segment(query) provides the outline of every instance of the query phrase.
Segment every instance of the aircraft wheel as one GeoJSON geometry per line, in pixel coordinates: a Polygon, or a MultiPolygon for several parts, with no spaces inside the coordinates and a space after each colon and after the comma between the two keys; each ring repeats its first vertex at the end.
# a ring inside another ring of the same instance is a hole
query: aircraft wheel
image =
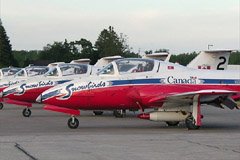
{"type": "Polygon", "coordinates": [[[169,126],[177,126],[179,123],[179,121],[166,121],[166,124],[169,126]]]}
{"type": "Polygon", "coordinates": [[[195,121],[192,115],[191,115],[187,117],[185,121],[186,127],[190,130],[194,130],[199,129],[200,126],[197,126],[195,123],[195,121]]]}
{"type": "Polygon", "coordinates": [[[114,109],[113,114],[116,118],[121,118],[125,117],[126,113],[126,110],[115,110],[114,109]]]}
{"type": "Polygon", "coordinates": [[[72,129],[76,129],[79,125],[79,122],[77,118],[73,117],[71,117],[68,121],[68,127],[72,129]]]}
{"type": "Polygon", "coordinates": [[[26,109],[23,109],[22,113],[24,117],[30,117],[31,115],[31,110],[28,108],[24,108],[26,109]]]}
{"type": "Polygon", "coordinates": [[[103,111],[93,111],[94,115],[97,115],[98,116],[103,114],[103,111]]]}
{"type": "Polygon", "coordinates": [[[0,110],[2,110],[4,105],[2,104],[4,103],[0,103],[0,110]]]}

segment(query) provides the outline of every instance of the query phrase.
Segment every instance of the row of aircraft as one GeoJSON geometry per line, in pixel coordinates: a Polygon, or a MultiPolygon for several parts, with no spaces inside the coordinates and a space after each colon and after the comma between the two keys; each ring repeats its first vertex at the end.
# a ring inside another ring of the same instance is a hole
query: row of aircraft
{"type": "MultiPolygon", "coordinates": [[[[40,103],[44,104],[43,109],[67,114],[71,117],[67,123],[69,128],[74,129],[79,126],[79,122],[76,117],[80,115],[80,110],[91,110],[96,114],[102,114],[104,110],[109,110],[114,111],[115,116],[123,116],[126,110],[138,110],[140,113],[136,116],[141,119],[165,122],[170,126],[177,126],[179,122],[184,121],[188,129],[198,129],[202,124],[202,118],[201,107],[203,106],[223,108],[238,109],[236,101],[240,99],[240,71],[227,69],[228,60],[231,51],[223,50],[219,51],[206,51],[202,52],[192,61],[186,67],[175,63],[168,62],[169,58],[169,54],[155,54],[147,55],[143,58],[123,58],[119,56],[107,57],[101,59],[93,66],[88,64],[90,60],[86,59],[75,60],[69,63],[60,62],[52,63],[47,66],[30,66],[22,69],[16,68],[4,68],[0,70],[0,95],[2,103],[14,104],[25,107],[22,113],[26,117],[30,117],[32,104],[36,103],[40,103]]],[[[4,104],[1,103],[1,109],[4,104]]]]}

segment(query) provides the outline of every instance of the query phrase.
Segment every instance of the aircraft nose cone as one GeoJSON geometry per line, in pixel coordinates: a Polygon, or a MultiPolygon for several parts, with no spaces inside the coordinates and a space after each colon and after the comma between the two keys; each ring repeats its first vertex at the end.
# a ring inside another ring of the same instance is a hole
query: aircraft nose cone
{"type": "Polygon", "coordinates": [[[36,100],[36,102],[41,103],[42,101],[42,95],[39,95],[36,100]]]}

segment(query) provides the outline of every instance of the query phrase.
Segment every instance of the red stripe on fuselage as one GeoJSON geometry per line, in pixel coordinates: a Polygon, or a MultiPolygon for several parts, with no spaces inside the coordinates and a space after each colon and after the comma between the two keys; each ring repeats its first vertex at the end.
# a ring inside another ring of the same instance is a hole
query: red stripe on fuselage
{"type": "Polygon", "coordinates": [[[45,87],[30,89],[27,90],[23,93],[25,94],[20,95],[10,94],[4,97],[5,98],[11,99],[19,101],[27,102],[31,103],[35,103],[36,101],[36,99],[41,93],[50,88],[54,86],[47,86],[45,87]]]}
{"type": "Polygon", "coordinates": [[[141,104],[143,108],[147,108],[150,106],[149,101],[153,98],[163,95],[171,95],[195,91],[211,89],[238,91],[240,92],[240,85],[200,85],[178,84],[169,84],[171,85],[163,84],[165,85],[160,84],[156,85],[157,84],[150,84],[146,85],[133,85],[115,86],[102,88],[98,88],[89,90],[74,92],[70,98],[65,100],[60,100],[59,98],[53,97],[46,100],[42,103],[55,105],[67,108],[93,110],[101,109],[101,110],[124,109],[137,109],[140,107],[135,103],[138,102],[141,104]]]}

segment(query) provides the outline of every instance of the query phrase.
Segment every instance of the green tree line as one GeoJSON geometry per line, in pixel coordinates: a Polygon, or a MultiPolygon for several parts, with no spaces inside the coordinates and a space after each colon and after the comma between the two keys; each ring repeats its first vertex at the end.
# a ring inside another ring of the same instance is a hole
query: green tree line
{"type": "Polygon", "coordinates": [[[50,60],[50,62],[69,62],[74,59],[87,58],[91,59],[91,64],[95,64],[99,58],[109,56],[120,55],[124,57],[137,57],[138,55],[131,51],[127,43],[127,38],[122,34],[118,35],[114,30],[114,28],[110,26],[108,29],[104,29],[99,35],[94,45],[89,40],[82,38],[78,40],[74,41],[69,41],[66,39],[62,42],[57,41],[52,44],[47,44],[42,50],[36,51],[13,51],[14,58],[17,60],[19,66],[22,67],[27,65],[34,61],[39,60],[50,60]]]}
{"type": "MultiPolygon", "coordinates": [[[[50,62],[59,61],[69,62],[74,59],[85,58],[90,58],[91,60],[91,64],[95,64],[96,61],[100,58],[99,54],[92,45],[93,44],[89,41],[85,39],[81,39],[81,40],[73,42],[55,42],[51,45],[49,44],[41,51],[34,50],[32,51],[13,51],[14,58],[16,59],[20,67],[26,66],[32,62],[38,60],[53,60],[50,62]],[[67,49],[65,48],[70,45],[72,49],[67,49]],[[61,56],[61,55],[65,55],[66,56],[61,56]],[[77,48],[80,47],[80,49],[77,48]]],[[[195,58],[198,54],[197,52],[193,52],[191,53],[184,53],[175,55],[171,55],[170,59],[170,63],[171,62],[175,63],[176,62],[182,65],[187,65],[191,60],[195,58]]],[[[229,60],[229,64],[240,65],[240,52],[233,52],[235,53],[231,53],[229,60]]],[[[121,55],[125,57],[137,57],[139,56],[135,53],[128,51],[130,52],[125,52],[124,55],[120,54],[115,54],[103,55],[101,56],[121,55]]],[[[148,54],[152,54],[153,52],[147,50],[148,54]]]]}

